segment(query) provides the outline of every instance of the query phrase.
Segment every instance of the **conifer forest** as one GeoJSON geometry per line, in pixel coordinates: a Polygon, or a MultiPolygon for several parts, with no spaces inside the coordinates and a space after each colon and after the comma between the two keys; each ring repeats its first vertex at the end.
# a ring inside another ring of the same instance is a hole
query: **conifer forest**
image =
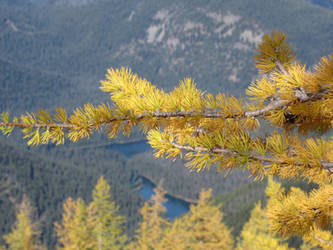
{"type": "Polygon", "coordinates": [[[246,1],[240,0],[213,1],[95,0],[1,0],[0,5],[0,249],[27,250],[55,249],[106,250],[138,249],[143,250],[220,249],[255,250],[284,249],[333,249],[333,3],[329,0],[314,1],[306,0],[275,1],[271,0],[246,1]]]}

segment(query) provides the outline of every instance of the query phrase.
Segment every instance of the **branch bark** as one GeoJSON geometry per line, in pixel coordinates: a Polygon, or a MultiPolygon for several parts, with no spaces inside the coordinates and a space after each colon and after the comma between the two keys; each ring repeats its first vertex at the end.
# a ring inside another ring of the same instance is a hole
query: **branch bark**
{"type": "Polygon", "coordinates": [[[9,127],[29,128],[45,129],[61,127],[60,128],[68,129],[72,129],[76,127],[75,125],[69,124],[64,124],[66,123],[60,124],[53,123],[51,124],[27,124],[23,123],[7,122],[9,123],[4,122],[0,122],[0,126],[9,127]]]}
{"type": "MultiPolygon", "coordinates": [[[[238,152],[230,149],[222,148],[214,148],[210,149],[202,147],[195,147],[180,145],[176,143],[171,143],[174,147],[182,150],[200,153],[217,154],[221,154],[231,156],[235,156],[240,155],[238,152]]],[[[256,161],[258,161],[263,164],[274,163],[276,163],[280,165],[286,165],[291,163],[287,162],[286,162],[277,158],[259,155],[254,153],[249,153],[248,155],[249,159],[256,161]]],[[[321,167],[327,171],[329,173],[333,173],[333,162],[326,162],[322,161],[321,163],[321,167]]],[[[300,162],[295,162],[295,165],[303,166],[305,165],[300,162]]]]}
{"type": "MultiPolygon", "coordinates": [[[[118,121],[122,122],[126,122],[134,120],[141,120],[147,118],[185,118],[198,117],[214,119],[235,119],[254,118],[261,117],[271,111],[277,110],[285,107],[295,102],[295,101],[286,100],[282,100],[278,99],[272,100],[266,107],[252,111],[241,112],[233,114],[225,114],[217,112],[194,112],[186,111],[164,112],[157,111],[150,113],[145,113],[137,115],[133,117],[126,115],[122,117],[116,117],[112,119],[104,121],[101,125],[112,125],[112,123],[118,121]]],[[[65,129],[74,129],[78,126],[73,124],[67,123],[62,123],[34,124],[30,124],[11,122],[0,122],[0,126],[13,127],[26,128],[31,127],[29,128],[45,129],[59,127],[65,129]]],[[[328,94],[327,90],[322,90],[312,93],[305,93],[304,89],[295,89],[295,95],[300,102],[309,102],[318,100],[323,98],[324,94],[328,94]]],[[[88,125],[94,128],[95,124],[92,123],[88,125]]]]}
{"type": "Polygon", "coordinates": [[[329,246],[333,244],[329,241],[327,241],[323,239],[316,235],[314,235],[314,238],[320,242],[325,244],[329,246]]]}

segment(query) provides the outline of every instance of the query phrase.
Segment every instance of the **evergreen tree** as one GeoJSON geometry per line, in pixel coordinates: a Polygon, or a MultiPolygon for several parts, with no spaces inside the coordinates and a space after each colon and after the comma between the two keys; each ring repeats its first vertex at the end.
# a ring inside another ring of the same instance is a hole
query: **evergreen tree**
{"type": "Polygon", "coordinates": [[[17,219],[14,226],[12,227],[12,231],[8,234],[3,237],[10,250],[39,250],[46,249],[42,245],[39,240],[40,232],[38,227],[38,223],[34,220],[34,216],[33,209],[28,200],[24,195],[21,203],[18,207],[17,215],[17,219]]]}
{"type": "MultiPolygon", "coordinates": [[[[240,239],[238,239],[237,249],[249,249],[266,250],[270,249],[285,250],[289,249],[287,243],[284,243],[282,239],[275,235],[273,233],[270,229],[270,222],[268,218],[268,213],[267,209],[262,209],[259,201],[255,206],[251,213],[249,221],[245,224],[241,233],[240,239]]],[[[278,183],[274,182],[272,178],[269,178],[268,185],[266,189],[266,193],[269,197],[268,206],[273,203],[278,199],[282,197],[282,192],[281,187],[278,183]]]]}
{"type": "Polygon", "coordinates": [[[261,204],[259,201],[255,206],[251,213],[250,220],[245,224],[241,233],[240,239],[238,239],[237,249],[242,250],[252,249],[259,250],[268,250],[272,249],[281,250],[285,250],[289,249],[287,243],[281,243],[279,237],[274,237],[269,229],[269,222],[266,215],[265,211],[261,208],[261,204]]]}
{"type": "Polygon", "coordinates": [[[169,93],[158,89],[146,80],[123,68],[119,70],[109,69],[100,89],[111,94],[112,104],[95,105],[87,104],[82,108],[77,108],[70,117],[65,110],[60,108],[52,114],[43,110],[10,119],[8,113],[3,113],[0,128],[4,134],[10,134],[15,127],[20,127],[28,140],[29,145],[45,144],[51,142],[59,144],[64,142],[66,138],[75,142],[83,138],[89,138],[94,131],[101,131],[103,127],[110,138],[114,138],[120,131],[128,135],[134,127],[140,126],[146,134],[150,144],[155,150],[155,156],[170,158],[182,157],[184,152],[188,167],[199,171],[204,169],[211,164],[215,164],[218,170],[229,172],[244,166],[256,180],[269,176],[278,176],[282,178],[303,178],[318,184],[319,188],[309,194],[294,190],[274,203],[270,209],[271,229],[282,236],[301,235],[315,237],[318,241],[333,244],[329,230],[333,208],[333,189],[332,185],[333,161],[333,140],[317,136],[333,128],[333,54],[322,58],[312,71],[295,59],[295,54],[286,39],[286,35],[275,30],[271,35],[265,35],[255,58],[257,68],[263,73],[261,78],[250,84],[246,92],[249,97],[249,102],[222,94],[215,96],[196,89],[194,80],[187,78],[181,81],[179,86],[169,93]],[[264,137],[254,131],[265,121],[278,129],[264,137]],[[312,236],[313,230],[325,230],[325,240],[321,232],[312,236]]]}
{"type": "Polygon", "coordinates": [[[211,194],[211,190],[206,191],[202,190],[200,196],[198,203],[195,205],[191,205],[189,213],[180,218],[175,220],[166,234],[168,249],[198,249],[196,250],[205,249],[232,249],[233,245],[233,240],[230,232],[222,222],[223,215],[219,206],[215,206],[210,202],[211,194]]]}
{"type": "Polygon", "coordinates": [[[96,243],[93,236],[94,223],[90,215],[90,210],[89,208],[82,199],[72,200],[72,198],[68,198],[64,204],[63,208],[64,208],[62,224],[56,223],[56,231],[60,245],[57,249],[72,250],[88,250],[97,249],[96,243]]]}
{"type": "Polygon", "coordinates": [[[96,250],[119,249],[124,249],[128,237],[124,234],[122,225],[125,221],[124,217],[118,215],[118,208],[115,203],[110,201],[110,186],[106,181],[103,176],[101,176],[93,191],[93,201],[88,205],[81,199],[74,201],[69,197],[64,204],[64,208],[62,224],[56,223],[55,225],[59,243],[60,243],[59,249],[92,249],[96,250]]]}
{"type": "Polygon", "coordinates": [[[125,221],[125,217],[118,215],[118,208],[115,203],[110,201],[110,187],[102,175],[94,189],[93,194],[93,200],[89,205],[92,211],[91,215],[93,223],[93,235],[97,250],[118,249],[123,249],[126,242],[127,238],[123,231],[124,231],[123,225],[125,221]]]}
{"type": "Polygon", "coordinates": [[[168,227],[170,222],[165,218],[166,209],[163,205],[164,201],[166,203],[165,192],[162,188],[161,182],[154,190],[155,193],[148,202],[145,203],[141,210],[142,220],[139,224],[136,234],[137,241],[132,243],[130,247],[132,249],[138,249],[142,250],[155,249],[157,250],[168,249],[165,241],[164,240],[165,229],[168,227]]]}

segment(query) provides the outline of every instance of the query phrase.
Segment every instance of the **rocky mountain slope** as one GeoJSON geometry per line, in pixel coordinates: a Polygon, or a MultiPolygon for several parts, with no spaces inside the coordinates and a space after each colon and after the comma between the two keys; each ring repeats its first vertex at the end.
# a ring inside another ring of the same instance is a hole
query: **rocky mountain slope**
{"type": "MultiPolygon", "coordinates": [[[[64,102],[66,106],[72,107],[87,101],[96,102],[104,101],[108,98],[98,90],[98,81],[102,79],[108,67],[130,67],[141,76],[166,89],[170,89],[185,77],[193,77],[201,89],[214,92],[222,91],[238,95],[258,75],[252,60],[256,46],[263,34],[277,28],[287,33],[291,42],[299,54],[299,58],[311,66],[322,56],[331,52],[333,47],[333,12],[313,5],[303,0],[255,1],[209,1],[205,0],[191,1],[187,0],[181,1],[168,0],[164,1],[155,1],[151,0],[139,1],[130,0],[126,1],[105,0],[89,1],[74,1],[49,0],[45,1],[33,1],[29,4],[21,4],[10,1],[0,4],[0,59],[9,62],[13,65],[28,68],[32,71],[37,71],[60,76],[55,86],[61,86],[64,77],[70,81],[49,97],[54,102],[45,104],[37,97],[31,96],[35,101],[35,105],[31,104],[24,108],[35,110],[39,107],[52,107],[64,102]],[[68,100],[68,92],[77,93],[68,100]]],[[[44,81],[31,77],[28,81],[23,82],[36,93],[45,93],[44,81]]],[[[11,110],[13,101],[3,105],[4,99],[1,103],[2,109],[11,110]]],[[[18,89],[16,96],[18,101],[26,93],[18,89]]],[[[20,80],[8,78],[11,84],[15,85],[20,80]]],[[[6,67],[0,67],[0,74],[6,71],[6,67]]],[[[13,96],[8,91],[4,90],[3,95],[13,96]]]]}

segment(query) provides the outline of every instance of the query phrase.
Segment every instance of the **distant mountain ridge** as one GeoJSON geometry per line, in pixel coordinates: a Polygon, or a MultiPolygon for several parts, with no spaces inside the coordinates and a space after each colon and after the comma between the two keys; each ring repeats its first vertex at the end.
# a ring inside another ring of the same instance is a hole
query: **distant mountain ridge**
{"type": "MultiPolygon", "coordinates": [[[[72,107],[88,101],[96,102],[107,100],[100,92],[98,81],[103,79],[107,68],[125,66],[131,68],[141,76],[166,89],[170,89],[185,77],[192,77],[197,81],[199,88],[216,93],[222,91],[238,95],[243,92],[245,87],[258,75],[253,65],[252,57],[255,52],[255,47],[263,34],[273,29],[279,29],[287,33],[291,42],[295,47],[301,59],[311,66],[321,57],[331,52],[333,47],[333,15],[332,11],[317,8],[304,0],[282,1],[267,1],[262,0],[249,3],[248,1],[180,1],[169,0],[156,2],[152,0],[138,1],[130,0],[121,2],[113,0],[86,1],[80,5],[68,5],[77,1],[67,2],[65,6],[60,0],[43,2],[37,5],[23,5],[5,2],[0,5],[0,59],[41,71],[52,72],[71,80],[68,88],[63,87],[58,91],[65,93],[69,91],[77,93],[67,106],[72,107]]],[[[28,84],[36,92],[46,93],[41,82],[32,78],[28,84]]],[[[28,105],[27,109],[36,110],[40,104],[37,99],[36,105],[28,105]]],[[[10,111],[14,102],[9,102],[3,108],[10,111]]],[[[17,100],[25,93],[16,92],[17,100]]],[[[63,99],[65,103],[67,98],[65,94],[63,99]]],[[[55,107],[55,102],[48,107],[55,107]]],[[[1,67],[0,74],[5,69],[1,67]]],[[[62,103],[61,97],[57,102],[62,103]]]]}

